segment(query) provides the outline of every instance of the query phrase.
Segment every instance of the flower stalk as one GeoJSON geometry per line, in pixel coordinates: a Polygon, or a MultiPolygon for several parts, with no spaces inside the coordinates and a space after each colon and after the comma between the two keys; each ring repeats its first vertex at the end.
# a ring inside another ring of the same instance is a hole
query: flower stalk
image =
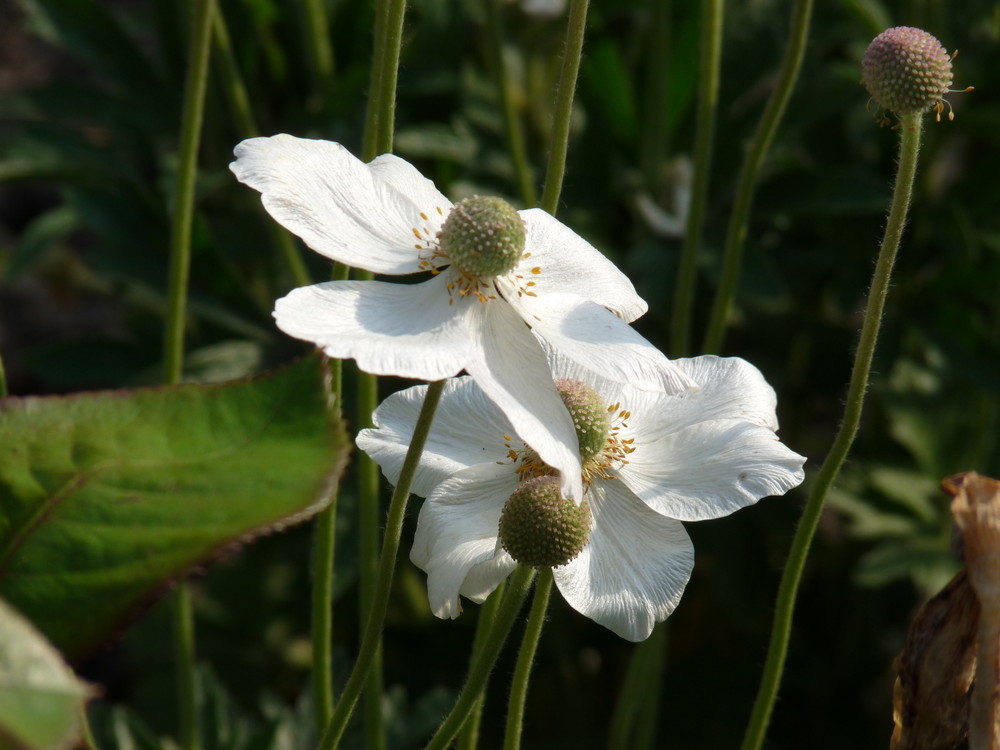
{"type": "Polygon", "coordinates": [[[372,602],[358,657],[319,745],[320,750],[329,750],[337,745],[369,674],[370,669],[380,644],[381,636],[410,489],[444,385],[443,381],[437,381],[429,384],[398,481],[391,498],[372,602]]]}
{"type": "MultiPolygon", "coordinates": [[[[478,614],[475,634],[470,659],[475,660],[482,648],[490,628],[496,617],[505,589],[505,581],[501,583],[480,607],[478,614]]],[[[479,731],[485,699],[485,692],[481,691],[478,699],[463,727],[457,743],[458,750],[475,750],[478,746],[479,731]]]]}
{"type": "Polygon", "coordinates": [[[452,710],[427,745],[425,750],[444,750],[459,732],[477,703],[507,637],[535,578],[535,570],[519,565],[508,581],[502,602],[481,650],[474,658],[465,684],[452,710]]]}
{"type": "MultiPolygon", "coordinates": [[[[169,385],[179,383],[182,377],[187,293],[191,251],[191,230],[193,218],[198,150],[200,143],[209,66],[212,20],[215,15],[215,0],[199,0],[194,5],[180,134],[177,181],[174,198],[170,242],[170,262],[168,282],[168,308],[165,323],[164,366],[164,382],[169,385]]],[[[173,597],[174,645],[178,672],[179,742],[182,750],[196,750],[199,746],[195,665],[195,648],[194,625],[190,593],[185,581],[180,581],[173,597]]]]}
{"type": "Polygon", "coordinates": [[[556,93],[553,127],[550,143],[550,150],[546,173],[546,178],[540,203],[542,209],[555,216],[557,210],[565,173],[571,117],[584,40],[589,0],[571,0],[568,24],[561,71],[556,93]]]}
{"type": "Polygon", "coordinates": [[[695,144],[694,174],[691,191],[691,201],[685,224],[685,230],[675,288],[672,321],[673,357],[687,356],[690,345],[691,311],[693,305],[696,281],[697,260],[707,199],[708,185],[711,168],[720,75],[724,8],[722,0],[706,0],[702,3],[701,26],[701,60],[695,144]]]}
{"type": "Polygon", "coordinates": [[[792,13],[790,34],[779,73],[778,81],[767,103],[740,170],[735,200],[727,229],[720,284],[714,300],[702,349],[703,354],[717,354],[721,352],[742,263],[742,257],[748,222],[758,176],[799,75],[807,41],[812,9],[813,0],[796,0],[792,13]]]}
{"type": "Polygon", "coordinates": [[[551,569],[540,570],[537,580],[532,605],[516,663],[509,699],[504,746],[504,750],[520,750],[524,711],[532,667],[544,624],[546,612],[554,580],[551,569]]]}
{"type": "Polygon", "coordinates": [[[922,113],[902,117],[897,177],[885,231],[868,297],[863,324],[852,370],[843,418],[830,450],[816,475],[801,519],[796,531],[779,586],[775,617],[762,679],[742,745],[743,750],[756,750],[761,747],[777,695],[787,651],[796,598],[806,560],[828,493],[846,458],[857,433],[892,269],[906,221],[917,165],[922,125],[922,113]]]}

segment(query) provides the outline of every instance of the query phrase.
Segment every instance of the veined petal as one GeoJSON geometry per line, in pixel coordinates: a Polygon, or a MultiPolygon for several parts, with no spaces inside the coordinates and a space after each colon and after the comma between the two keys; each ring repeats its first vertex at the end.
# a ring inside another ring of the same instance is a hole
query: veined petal
{"type": "MultiPolygon", "coordinates": [[[[513,433],[513,428],[498,407],[491,402],[468,375],[446,381],[413,481],[412,492],[426,498],[436,486],[463,469],[479,464],[508,460],[504,437],[513,433]]],[[[356,440],[358,447],[379,464],[390,483],[397,483],[427,389],[425,384],[394,393],[379,405],[372,417],[375,428],[362,430],[356,440]]]]}
{"type": "Polygon", "coordinates": [[[579,556],[566,565],[553,569],[555,583],[568,603],[580,613],[631,641],[641,641],[648,637],[655,623],[663,620],[676,608],[693,568],[694,558],[693,547],[682,525],[651,510],[616,481],[593,482],[588,497],[595,522],[588,544],[579,556]]]}
{"type": "Polygon", "coordinates": [[[504,504],[518,484],[517,474],[508,466],[484,464],[464,469],[451,477],[436,488],[421,508],[410,559],[428,574],[428,597],[432,611],[439,618],[456,618],[461,612],[459,593],[470,570],[477,564],[493,558],[496,554],[499,518],[504,504]]]}
{"type": "Polygon", "coordinates": [[[485,393],[505,414],[521,439],[533,449],[546,464],[561,473],[563,495],[579,502],[583,494],[582,469],[576,432],[571,418],[554,384],[544,352],[526,325],[509,305],[498,300],[475,305],[469,328],[476,333],[472,344],[476,350],[464,367],[485,393]]]}
{"type": "Polygon", "coordinates": [[[671,401],[669,410],[660,410],[661,421],[667,423],[677,429],[690,424],[718,419],[742,419],[775,430],[779,429],[776,411],[777,398],[773,388],[768,384],[759,370],[747,361],[735,357],[727,358],[709,355],[675,360],[674,364],[701,387],[697,393],[685,394],[671,401]]]}
{"type": "Polygon", "coordinates": [[[277,136],[248,139],[237,145],[234,152],[237,158],[230,166],[237,179],[260,192],[264,206],[274,219],[304,240],[309,247],[327,257],[350,266],[386,274],[406,274],[420,271],[415,230],[422,235],[425,227],[432,239],[441,222],[425,219],[449,212],[451,203],[412,167],[403,167],[396,158],[379,160],[367,166],[339,144],[327,141],[302,139],[282,134],[277,136]]]}
{"type": "Polygon", "coordinates": [[[803,481],[805,459],[782,444],[772,430],[743,420],[717,420],[692,425],[651,440],[647,433],[635,443],[636,451],[629,456],[629,463],[618,468],[616,474],[626,486],[655,511],[682,521],[697,521],[725,516],[766,496],[783,494],[803,481]]]}
{"type": "Polygon", "coordinates": [[[479,304],[462,301],[450,306],[447,288],[448,272],[424,282],[411,285],[371,281],[347,281],[327,282],[296,289],[276,302],[274,317],[279,328],[291,336],[315,343],[331,358],[354,358],[362,371],[381,375],[392,375],[432,381],[458,374],[473,355],[473,345],[469,342],[468,312],[479,304]]]}
{"type": "Polygon", "coordinates": [[[536,267],[540,268],[540,274],[523,273],[535,283],[534,290],[541,296],[554,292],[568,293],[589,300],[614,312],[627,322],[631,322],[645,313],[648,307],[627,277],[599,251],[562,223],[541,209],[531,209],[518,212],[525,222],[527,233],[525,251],[531,255],[519,264],[516,272],[524,272],[536,267]]]}
{"type": "Polygon", "coordinates": [[[599,305],[570,295],[551,294],[528,301],[523,298],[516,304],[535,333],[560,355],[575,362],[598,377],[629,384],[635,388],[662,393],[677,393],[697,389],[697,383],[620,318],[599,305]]]}

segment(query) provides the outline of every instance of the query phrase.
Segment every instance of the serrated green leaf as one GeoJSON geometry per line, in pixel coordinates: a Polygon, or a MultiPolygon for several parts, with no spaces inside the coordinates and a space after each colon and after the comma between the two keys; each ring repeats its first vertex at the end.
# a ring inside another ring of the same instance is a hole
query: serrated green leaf
{"type": "Polygon", "coordinates": [[[252,380],[210,386],[190,385],[137,390],[86,393],[65,397],[10,398],[0,402],[0,593],[32,620],[64,652],[78,655],[98,644],[166,586],[226,550],[306,518],[323,508],[344,464],[348,448],[344,429],[329,400],[324,363],[314,356],[274,374],[252,380]]]}
{"type": "Polygon", "coordinates": [[[0,599],[0,747],[13,750],[46,750],[69,747],[79,737],[81,716],[90,690],[63,661],[59,654],[26,619],[0,599]]]}

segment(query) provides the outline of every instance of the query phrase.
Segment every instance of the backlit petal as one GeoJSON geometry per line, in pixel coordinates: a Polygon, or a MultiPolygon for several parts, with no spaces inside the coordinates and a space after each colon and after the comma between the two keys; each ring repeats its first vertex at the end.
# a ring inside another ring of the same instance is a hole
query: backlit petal
{"type": "Polygon", "coordinates": [[[527,228],[526,251],[531,255],[520,263],[516,271],[536,283],[533,289],[541,296],[555,292],[572,294],[612,310],[627,322],[631,322],[645,313],[648,306],[636,292],[631,282],[618,268],[599,251],[565,225],[541,209],[530,209],[519,212],[527,228]],[[530,274],[530,268],[540,268],[540,274],[530,274]]]}
{"type": "Polygon", "coordinates": [[[649,441],[646,433],[638,433],[635,452],[629,456],[629,463],[616,471],[618,477],[639,497],[655,511],[682,521],[697,521],[725,516],[766,496],[783,494],[802,482],[804,458],[783,445],[772,430],[743,420],[717,420],[693,425],[649,441]]]}
{"type": "Polygon", "coordinates": [[[237,158],[229,167],[240,181],[261,192],[263,205],[275,220],[304,240],[309,247],[327,257],[350,266],[387,274],[407,274],[420,270],[415,229],[422,233],[426,224],[431,240],[440,222],[429,222],[420,216],[437,217],[439,208],[446,215],[452,204],[413,168],[395,157],[384,157],[367,166],[339,144],[327,141],[302,139],[283,134],[271,137],[248,139],[237,145],[234,152],[237,158]]]}
{"type": "Polygon", "coordinates": [[[447,290],[448,274],[443,274],[422,283],[410,285],[371,281],[347,281],[327,282],[297,289],[276,302],[274,317],[279,328],[291,336],[315,343],[330,357],[355,359],[363,371],[380,375],[392,375],[432,381],[459,374],[473,353],[467,319],[471,304],[450,304],[447,290]]]}

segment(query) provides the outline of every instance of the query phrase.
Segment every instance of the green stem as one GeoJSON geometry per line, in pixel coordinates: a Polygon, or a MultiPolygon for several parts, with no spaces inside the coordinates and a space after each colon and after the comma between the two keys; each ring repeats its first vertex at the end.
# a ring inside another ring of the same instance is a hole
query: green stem
{"type": "Polygon", "coordinates": [[[196,750],[200,747],[197,711],[197,690],[195,670],[195,643],[193,614],[189,587],[184,582],[180,582],[175,590],[173,598],[174,650],[178,670],[179,724],[179,745],[182,750],[196,750]]]}
{"type": "Polygon", "coordinates": [[[373,54],[370,95],[366,115],[366,125],[363,140],[362,159],[367,162],[379,154],[392,152],[399,61],[401,52],[402,34],[406,8],[406,0],[379,0],[376,4],[375,35],[375,46],[373,54]]]}
{"type": "Polygon", "coordinates": [[[721,351],[742,262],[742,255],[757,177],[783,115],[799,74],[808,36],[813,0],[796,0],[792,13],[790,34],[782,62],[777,83],[768,101],[741,167],[735,199],[727,230],[720,283],[714,301],[702,350],[706,354],[715,354],[721,351]]]}
{"type": "Polygon", "coordinates": [[[410,488],[445,382],[437,381],[429,384],[399,478],[390,501],[372,609],[369,614],[357,659],[319,746],[320,750],[329,750],[337,745],[341,737],[369,673],[371,664],[378,649],[390,592],[410,488]]]}
{"type": "Polygon", "coordinates": [[[694,155],[694,171],[689,212],[686,218],[685,231],[675,288],[672,321],[672,345],[674,358],[687,356],[690,346],[691,314],[695,292],[697,261],[706,204],[712,157],[720,75],[724,7],[722,0],[704,0],[702,4],[701,31],[701,61],[694,155]]]}
{"type": "Polygon", "coordinates": [[[465,683],[453,708],[428,744],[425,750],[444,750],[459,732],[475,706],[486,684],[504,643],[535,577],[535,570],[524,566],[518,566],[507,582],[507,588],[496,617],[480,652],[475,656],[465,683]]]}
{"type": "Polygon", "coordinates": [[[663,666],[666,648],[666,638],[668,627],[665,622],[656,626],[648,639],[640,645],[639,651],[643,654],[647,662],[644,685],[631,747],[637,750],[652,750],[656,745],[657,730],[664,711],[660,703],[663,679],[663,666]]]}
{"type": "MultiPolygon", "coordinates": [[[[210,57],[211,28],[215,5],[214,0],[196,0],[194,7],[181,125],[176,189],[174,200],[170,242],[170,262],[168,286],[168,307],[165,326],[164,361],[164,383],[178,384],[182,377],[187,291],[191,250],[191,233],[195,196],[195,181],[210,57]]],[[[175,656],[178,670],[179,740],[182,750],[197,750],[200,744],[197,717],[194,627],[190,596],[186,583],[182,581],[177,586],[173,602],[175,639],[175,656]]]]}
{"type": "Polygon", "coordinates": [[[6,376],[4,368],[3,363],[2,357],[0,357],[0,399],[5,398],[9,395],[6,376]]]}
{"type": "MultiPolygon", "coordinates": [[[[490,628],[496,617],[505,588],[505,581],[501,583],[490,595],[478,610],[476,629],[471,652],[471,659],[475,660],[482,649],[490,628]]],[[[485,692],[481,692],[463,727],[457,744],[458,750],[473,750],[477,747],[483,708],[485,701],[485,692]]]]}
{"type": "MultiPolygon", "coordinates": [[[[239,136],[245,139],[260,135],[245,84],[236,62],[229,34],[221,8],[216,7],[213,17],[213,34],[215,53],[223,90],[227,96],[239,136]]],[[[276,222],[268,221],[266,225],[281,253],[296,286],[305,286],[310,284],[311,280],[296,242],[290,233],[284,229],[276,222]]]]}
{"type": "Polygon", "coordinates": [[[553,127],[545,182],[540,207],[554,216],[559,203],[565,172],[571,116],[585,33],[588,7],[588,0],[571,0],[562,66],[556,92],[553,127]]]}
{"type": "Polygon", "coordinates": [[[214,0],[197,0],[193,22],[189,65],[186,78],[179,147],[177,182],[174,198],[170,242],[170,263],[168,285],[168,307],[165,327],[164,364],[164,383],[171,384],[181,382],[187,289],[190,264],[192,226],[198,149],[200,141],[209,63],[211,21],[215,5],[214,0]]]}
{"type": "Polygon", "coordinates": [[[827,494],[847,456],[859,426],[864,398],[893,265],[905,224],[918,160],[922,122],[921,116],[902,120],[900,149],[896,181],[885,232],[868,297],[864,320],[852,370],[843,419],[829,452],[815,478],[800,522],[795,534],[779,587],[775,616],[763,675],[742,746],[744,750],[758,749],[762,744],[779,686],[787,650],[796,597],[805,563],[827,494]]]}
{"type": "Polygon", "coordinates": [[[485,0],[487,39],[493,71],[503,112],[505,133],[522,201],[529,207],[537,204],[537,196],[526,154],[523,131],[503,55],[503,33],[501,11],[503,0],[485,0]]]}
{"type": "Polygon", "coordinates": [[[324,96],[332,80],[334,64],[334,58],[329,36],[329,24],[327,16],[325,0],[303,0],[305,14],[305,41],[312,70],[314,94],[310,107],[318,111],[322,109],[324,102],[324,96]]]}
{"type": "Polygon", "coordinates": [[[647,188],[658,193],[662,181],[661,174],[664,157],[668,150],[667,129],[669,106],[668,70],[671,50],[671,17],[669,0],[654,0],[652,4],[648,41],[646,46],[644,108],[642,120],[641,164],[647,188]]]}
{"type": "Polygon", "coordinates": [[[504,745],[504,750],[520,750],[524,711],[530,675],[542,630],[553,583],[552,569],[542,569],[539,574],[533,598],[532,605],[515,668],[509,699],[504,745]]]}
{"type": "Polygon", "coordinates": [[[627,672],[621,688],[618,692],[618,697],[612,717],[609,732],[608,748],[612,750],[625,747],[632,747],[635,743],[636,728],[639,716],[647,698],[651,675],[655,670],[654,664],[656,652],[661,651],[665,626],[661,625],[655,627],[649,638],[634,647],[627,672]]]}
{"type": "MultiPolygon", "coordinates": [[[[379,572],[379,536],[381,515],[379,494],[380,472],[378,464],[362,451],[358,456],[359,490],[359,573],[360,582],[359,603],[360,627],[365,628],[367,614],[372,610],[377,594],[377,584],[379,572]]],[[[385,746],[381,707],[383,690],[382,665],[382,651],[380,641],[375,650],[364,689],[363,709],[366,741],[364,746],[369,750],[378,750],[385,746]]],[[[360,428],[373,427],[371,416],[377,406],[377,377],[366,373],[359,373],[357,399],[360,428]]]]}

